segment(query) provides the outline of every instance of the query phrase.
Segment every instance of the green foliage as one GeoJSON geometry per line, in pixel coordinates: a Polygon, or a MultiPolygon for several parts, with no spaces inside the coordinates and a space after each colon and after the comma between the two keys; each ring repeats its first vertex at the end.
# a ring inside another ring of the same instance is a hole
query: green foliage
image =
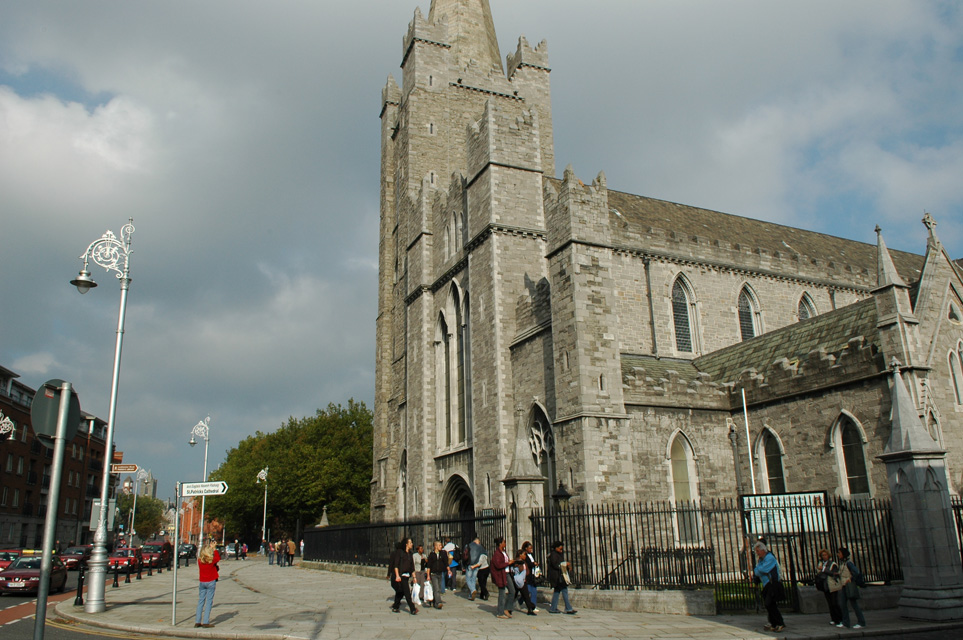
{"type": "Polygon", "coordinates": [[[293,537],[298,521],[303,528],[318,521],[326,505],[330,523],[366,522],[369,511],[373,413],[363,404],[349,399],[348,407],[330,404],[326,410],[318,410],[314,416],[297,419],[291,418],[273,434],[258,433],[245,439],[228,452],[225,462],[211,473],[210,481],[224,480],[230,487],[224,496],[208,496],[206,509],[208,516],[225,522],[227,537],[244,537],[248,544],[259,539],[264,507],[264,483],[256,483],[258,471],[269,466],[267,492],[267,525],[274,539],[285,533],[293,537]]]}
{"type": "MultiPolygon", "coordinates": [[[[147,540],[164,529],[167,523],[165,515],[166,505],[164,501],[151,497],[141,495],[137,497],[134,527],[139,539],[147,540]]],[[[118,507],[120,511],[120,521],[127,527],[129,521],[130,513],[134,506],[134,495],[121,495],[118,499],[118,507]]]]}

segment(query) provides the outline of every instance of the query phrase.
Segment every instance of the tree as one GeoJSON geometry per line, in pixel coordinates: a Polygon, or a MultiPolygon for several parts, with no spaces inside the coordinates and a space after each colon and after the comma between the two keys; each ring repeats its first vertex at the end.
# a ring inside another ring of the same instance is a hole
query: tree
{"type": "Polygon", "coordinates": [[[224,480],[230,487],[225,495],[207,497],[208,515],[223,520],[229,537],[242,537],[247,541],[259,540],[263,515],[264,485],[256,482],[257,472],[268,466],[268,527],[276,539],[280,534],[295,535],[298,524],[302,528],[317,521],[326,505],[331,523],[362,522],[368,519],[370,494],[370,453],[372,449],[372,414],[363,403],[349,400],[347,407],[333,404],[311,416],[299,419],[291,418],[274,433],[266,434],[258,432],[242,441],[229,451],[224,462],[211,473],[211,480],[224,480]]]}
{"type": "MultiPolygon", "coordinates": [[[[167,523],[165,515],[167,505],[161,500],[147,496],[139,495],[137,498],[134,528],[140,539],[145,540],[162,531],[167,523]]],[[[126,526],[129,521],[130,514],[134,504],[134,495],[121,495],[118,500],[121,522],[126,526]]]]}

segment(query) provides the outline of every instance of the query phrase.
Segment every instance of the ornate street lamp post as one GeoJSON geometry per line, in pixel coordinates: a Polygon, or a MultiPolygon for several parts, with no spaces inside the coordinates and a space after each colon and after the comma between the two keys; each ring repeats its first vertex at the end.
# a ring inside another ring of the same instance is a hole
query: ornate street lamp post
{"type": "MultiPolygon", "coordinates": [[[[193,428],[191,432],[191,439],[189,443],[193,448],[197,443],[195,437],[203,438],[205,444],[203,482],[207,482],[208,451],[209,445],[209,429],[210,415],[203,420],[198,422],[193,428]]],[[[202,501],[200,519],[200,527],[198,549],[203,548],[205,519],[205,500],[206,496],[202,495],[202,501]]]]}
{"type": "Polygon", "coordinates": [[[129,530],[130,534],[130,543],[132,547],[134,544],[134,536],[136,535],[135,522],[137,502],[137,499],[139,491],[140,483],[148,478],[149,474],[145,469],[141,468],[137,472],[135,477],[134,492],[134,497],[129,530]]]}
{"type": "Polygon", "coordinates": [[[266,467],[258,472],[256,483],[264,482],[264,506],[262,526],[262,545],[266,538],[266,519],[267,497],[267,476],[269,467],[266,467]]]}
{"type": "Polygon", "coordinates": [[[121,290],[108,419],[100,500],[101,507],[99,511],[91,558],[88,562],[88,594],[84,610],[89,613],[103,612],[106,607],[104,598],[105,592],[107,557],[106,553],[108,504],[110,479],[110,466],[112,462],[116,410],[127,299],[130,281],[129,270],[129,259],[131,252],[131,236],[135,229],[131,220],[121,228],[121,241],[109,230],[99,239],[90,244],[80,259],[84,260],[84,265],[78,276],[71,282],[82,295],[97,285],[87,268],[90,260],[109,271],[116,271],[121,290]]]}

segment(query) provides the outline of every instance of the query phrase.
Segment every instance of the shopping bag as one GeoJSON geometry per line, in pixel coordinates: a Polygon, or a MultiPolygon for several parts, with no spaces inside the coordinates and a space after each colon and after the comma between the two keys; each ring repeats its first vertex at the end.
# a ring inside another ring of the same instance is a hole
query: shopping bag
{"type": "Polygon", "coordinates": [[[420,597],[421,593],[421,586],[415,582],[411,589],[411,594],[412,600],[415,605],[420,605],[421,603],[420,597]]]}
{"type": "Polygon", "coordinates": [[[433,590],[430,582],[426,581],[423,586],[422,593],[422,600],[425,602],[429,602],[433,601],[433,590]]]}

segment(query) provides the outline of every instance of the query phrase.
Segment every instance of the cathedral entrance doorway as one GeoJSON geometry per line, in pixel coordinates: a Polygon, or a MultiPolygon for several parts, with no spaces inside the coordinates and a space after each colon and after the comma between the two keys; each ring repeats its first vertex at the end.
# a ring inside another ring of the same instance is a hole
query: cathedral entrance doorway
{"type": "Polygon", "coordinates": [[[464,519],[474,518],[474,500],[470,487],[464,478],[459,475],[453,475],[447,482],[442,496],[441,513],[443,518],[464,519]]]}

